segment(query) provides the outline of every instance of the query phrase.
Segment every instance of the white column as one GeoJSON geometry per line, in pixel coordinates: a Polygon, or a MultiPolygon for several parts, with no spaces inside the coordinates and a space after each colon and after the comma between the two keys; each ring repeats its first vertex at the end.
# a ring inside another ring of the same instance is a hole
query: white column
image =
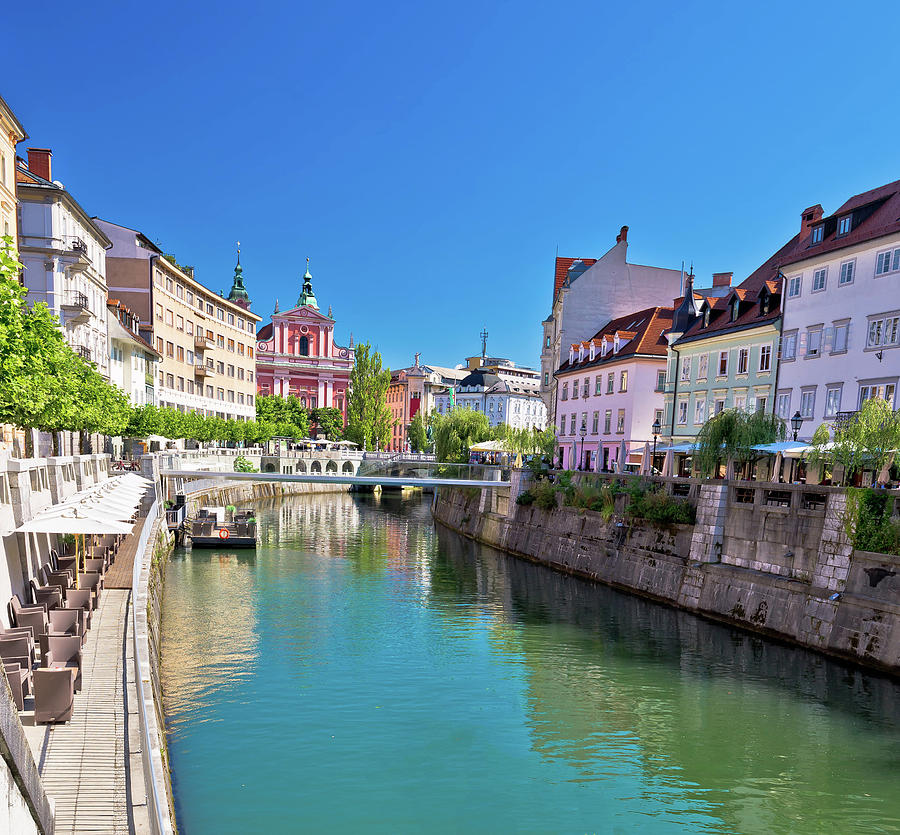
{"type": "Polygon", "coordinates": [[[325,397],[325,383],[322,379],[318,380],[317,397],[317,407],[324,407],[325,397]]]}

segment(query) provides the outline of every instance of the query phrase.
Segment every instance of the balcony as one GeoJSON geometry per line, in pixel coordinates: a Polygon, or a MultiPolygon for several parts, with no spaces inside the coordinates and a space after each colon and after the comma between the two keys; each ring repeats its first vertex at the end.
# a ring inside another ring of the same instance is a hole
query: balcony
{"type": "Polygon", "coordinates": [[[84,294],[80,292],[74,292],[69,294],[69,298],[60,305],[62,311],[66,314],[65,318],[66,324],[79,324],[89,319],[91,314],[88,297],[84,294]]]}
{"type": "Polygon", "coordinates": [[[77,237],[72,237],[64,247],[69,258],[65,259],[66,267],[71,271],[78,272],[82,272],[92,265],[89,257],[87,244],[81,239],[77,237]]]}
{"type": "Polygon", "coordinates": [[[214,341],[199,333],[195,333],[194,338],[195,349],[200,351],[213,349],[215,345],[214,341]]]}
{"type": "Polygon", "coordinates": [[[74,350],[77,355],[82,359],[87,362],[92,362],[92,355],[90,349],[84,346],[78,345],[74,350]]]}
{"type": "Polygon", "coordinates": [[[200,377],[207,377],[214,376],[215,372],[212,366],[202,362],[195,362],[195,374],[200,377]]]}

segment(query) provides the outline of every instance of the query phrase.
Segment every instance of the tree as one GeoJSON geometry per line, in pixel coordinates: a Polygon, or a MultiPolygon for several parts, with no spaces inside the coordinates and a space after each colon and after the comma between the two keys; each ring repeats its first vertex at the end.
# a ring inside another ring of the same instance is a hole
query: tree
{"type": "Polygon", "coordinates": [[[318,427],[319,437],[323,436],[332,441],[340,440],[343,433],[344,425],[343,415],[339,409],[332,407],[324,407],[313,410],[310,414],[310,418],[318,427]]]}
{"type": "Polygon", "coordinates": [[[386,398],[388,388],[390,384],[390,369],[383,368],[381,354],[377,351],[373,351],[370,343],[358,343],[355,349],[355,361],[350,377],[350,389],[348,399],[348,423],[344,436],[367,448],[371,449],[388,439],[393,422],[386,398]]]}
{"type": "Polygon", "coordinates": [[[409,441],[411,448],[414,452],[425,452],[428,443],[427,438],[426,425],[420,410],[412,419],[409,427],[408,434],[409,441]]]}
{"type": "Polygon", "coordinates": [[[785,422],[776,416],[759,411],[751,413],[741,409],[730,409],[722,412],[706,421],[697,436],[693,461],[694,468],[707,477],[712,475],[721,461],[731,460],[742,466],[760,456],[752,447],[784,440],[786,433],[785,422]]]}
{"type": "Polygon", "coordinates": [[[487,416],[482,412],[477,412],[470,409],[456,407],[446,414],[437,416],[434,426],[435,453],[439,462],[454,463],[467,463],[471,445],[489,439],[492,434],[487,416]]]}

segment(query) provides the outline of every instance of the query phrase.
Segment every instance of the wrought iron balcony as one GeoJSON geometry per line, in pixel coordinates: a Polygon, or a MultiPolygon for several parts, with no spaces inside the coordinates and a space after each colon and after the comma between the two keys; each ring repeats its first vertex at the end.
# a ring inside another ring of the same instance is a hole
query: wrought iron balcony
{"type": "Polygon", "coordinates": [[[71,250],[78,253],[82,254],[86,256],[88,252],[87,244],[81,239],[76,237],[72,239],[71,246],[71,250]]]}
{"type": "Polygon", "coordinates": [[[73,292],[69,294],[69,298],[61,304],[61,308],[66,314],[66,322],[76,324],[87,320],[91,315],[88,298],[84,293],[78,292],[73,292]]]}
{"type": "Polygon", "coordinates": [[[87,362],[92,362],[92,354],[90,349],[84,346],[79,345],[75,349],[75,353],[87,362]]]}

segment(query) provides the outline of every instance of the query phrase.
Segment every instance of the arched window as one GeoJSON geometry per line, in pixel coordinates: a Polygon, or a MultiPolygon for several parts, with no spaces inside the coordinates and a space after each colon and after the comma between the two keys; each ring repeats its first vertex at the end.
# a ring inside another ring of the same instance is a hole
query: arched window
{"type": "Polygon", "coordinates": [[[299,341],[298,346],[298,351],[299,355],[304,356],[309,356],[309,342],[308,337],[302,336],[299,341]]]}

